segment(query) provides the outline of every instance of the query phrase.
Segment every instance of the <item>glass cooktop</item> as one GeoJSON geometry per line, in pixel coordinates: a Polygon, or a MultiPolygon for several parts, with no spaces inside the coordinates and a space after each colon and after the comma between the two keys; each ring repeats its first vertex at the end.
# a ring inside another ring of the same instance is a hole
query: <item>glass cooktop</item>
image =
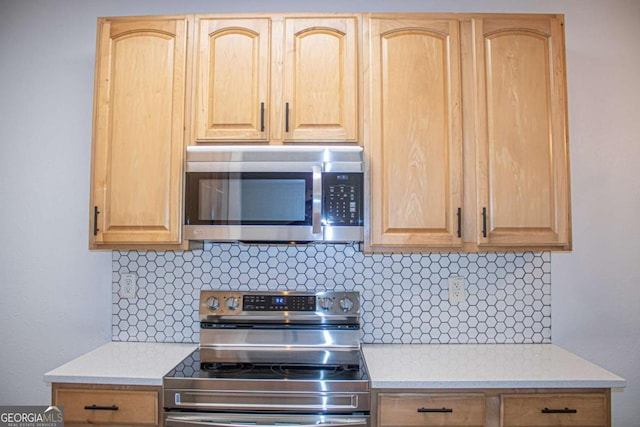
{"type": "Polygon", "coordinates": [[[333,380],[338,381],[368,381],[368,377],[361,354],[358,363],[350,365],[335,365],[286,363],[256,364],[248,362],[234,363],[200,363],[200,349],[196,349],[164,377],[183,378],[257,380],[286,380],[319,381],[333,380]]]}

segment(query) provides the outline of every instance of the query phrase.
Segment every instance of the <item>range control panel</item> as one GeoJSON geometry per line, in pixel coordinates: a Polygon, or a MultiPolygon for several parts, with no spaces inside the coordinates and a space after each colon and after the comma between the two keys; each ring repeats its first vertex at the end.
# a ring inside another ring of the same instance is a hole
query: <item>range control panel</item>
{"type": "Polygon", "coordinates": [[[358,316],[360,307],[359,292],[288,292],[284,291],[280,292],[220,291],[201,291],[200,298],[200,321],[208,321],[218,316],[265,316],[274,319],[278,317],[285,318],[291,315],[304,315],[321,318],[332,315],[351,316],[358,316]]]}
{"type": "Polygon", "coordinates": [[[323,209],[323,219],[325,224],[335,226],[359,226],[363,224],[363,173],[323,173],[323,194],[324,198],[323,209]]]}
{"type": "Polygon", "coordinates": [[[316,311],[316,297],[303,295],[273,295],[257,294],[255,295],[244,295],[242,298],[242,307],[243,311],[316,311]]]}

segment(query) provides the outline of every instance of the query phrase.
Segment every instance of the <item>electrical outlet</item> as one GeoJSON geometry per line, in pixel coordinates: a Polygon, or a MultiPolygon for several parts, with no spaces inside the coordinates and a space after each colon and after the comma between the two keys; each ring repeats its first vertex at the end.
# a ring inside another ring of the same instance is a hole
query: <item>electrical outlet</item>
{"type": "Polygon", "coordinates": [[[120,283],[120,287],[119,294],[121,298],[134,299],[136,298],[137,288],[137,277],[135,273],[125,273],[121,274],[120,283]]]}
{"type": "Polygon", "coordinates": [[[464,277],[458,276],[452,276],[448,278],[449,296],[449,303],[454,304],[460,303],[466,301],[466,293],[465,282],[464,277]]]}

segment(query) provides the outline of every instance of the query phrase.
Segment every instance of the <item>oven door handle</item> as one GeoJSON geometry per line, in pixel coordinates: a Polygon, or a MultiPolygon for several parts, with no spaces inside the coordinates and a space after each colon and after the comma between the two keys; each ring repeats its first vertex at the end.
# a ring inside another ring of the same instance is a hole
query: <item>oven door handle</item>
{"type": "MultiPolygon", "coordinates": [[[[219,427],[276,427],[283,424],[279,423],[267,423],[263,424],[257,423],[233,422],[221,422],[213,420],[207,420],[206,414],[199,416],[170,416],[165,419],[164,427],[184,427],[202,425],[200,426],[219,427]]],[[[326,422],[306,424],[302,423],[294,423],[286,422],[286,427],[354,427],[367,425],[367,420],[363,418],[351,421],[341,420],[336,420],[333,422],[326,422]]]]}
{"type": "MultiPolygon", "coordinates": [[[[207,421],[204,417],[197,420],[181,421],[176,423],[174,419],[167,419],[165,423],[166,427],[174,426],[178,427],[196,425],[204,425],[212,427],[277,427],[281,424],[260,424],[246,423],[248,424],[230,422],[226,423],[214,421],[207,421]]],[[[350,423],[348,424],[340,422],[330,423],[308,424],[294,424],[286,423],[286,427],[347,427],[362,426],[366,425],[366,420],[362,420],[362,422],[356,423],[350,423]]]]}
{"type": "Polygon", "coordinates": [[[353,411],[359,408],[359,393],[338,393],[327,396],[302,393],[243,393],[228,400],[230,393],[191,391],[181,391],[179,392],[172,392],[169,396],[165,396],[165,402],[173,401],[177,409],[190,408],[201,410],[238,410],[247,411],[272,410],[286,411],[290,410],[301,411],[307,411],[348,410],[353,411]],[[263,401],[267,395],[272,401],[263,401]],[[276,402],[272,399],[281,399],[276,402]],[[169,397],[173,393],[173,398],[169,397]]]}

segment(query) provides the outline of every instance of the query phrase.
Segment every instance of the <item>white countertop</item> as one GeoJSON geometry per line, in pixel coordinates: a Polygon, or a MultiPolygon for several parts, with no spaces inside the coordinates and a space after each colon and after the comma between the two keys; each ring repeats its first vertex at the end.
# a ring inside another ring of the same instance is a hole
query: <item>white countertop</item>
{"type": "Polygon", "coordinates": [[[555,345],[549,344],[369,344],[362,346],[371,381],[372,388],[422,388],[426,389],[445,388],[614,388],[625,387],[626,380],[555,345]]]}
{"type": "Polygon", "coordinates": [[[162,385],[162,377],[188,355],[197,348],[197,344],[155,343],[123,342],[110,342],[63,365],[45,374],[44,378],[46,382],[132,385],[162,385]]]}
{"type": "MultiPolygon", "coordinates": [[[[555,345],[549,344],[365,344],[363,348],[372,388],[435,389],[486,388],[614,388],[625,387],[626,380],[555,345]]],[[[196,348],[197,344],[110,342],[45,374],[45,382],[135,385],[162,385],[162,377],[196,348]]]]}

